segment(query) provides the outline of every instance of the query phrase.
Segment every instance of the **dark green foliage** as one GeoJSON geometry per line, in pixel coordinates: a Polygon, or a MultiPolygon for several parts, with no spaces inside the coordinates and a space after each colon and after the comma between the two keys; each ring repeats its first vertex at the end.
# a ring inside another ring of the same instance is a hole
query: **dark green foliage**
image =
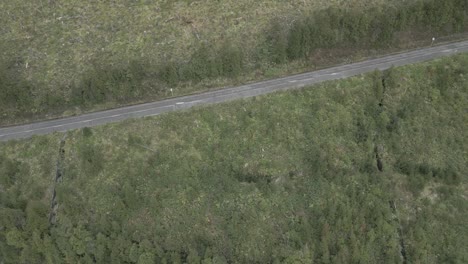
{"type": "Polygon", "coordinates": [[[263,184],[269,184],[271,181],[271,176],[267,175],[256,174],[241,172],[234,172],[234,177],[240,181],[240,182],[249,183],[256,183],[260,185],[263,184]]]}
{"type": "Polygon", "coordinates": [[[87,175],[92,176],[97,176],[103,168],[104,164],[104,159],[103,154],[100,148],[96,146],[91,142],[84,141],[79,147],[79,157],[81,161],[81,164],[87,175]]]}
{"type": "MultiPolygon", "coordinates": [[[[411,3],[401,4],[394,6],[389,5],[379,8],[373,7],[369,9],[359,7],[355,9],[345,9],[334,7],[330,7],[324,10],[317,11],[303,17],[295,18],[288,31],[287,52],[289,60],[307,58],[310,53],[319,48],[352,47],[387,47],[394,46],[396,32],[417,31],[437,32],[444,35],[462,31],[466,29],[467,12],[468,6],[465,0],[451,0],[447,1],[429,0],[420,0],[411,3]]],[[[271,57],[274,62],[278,62],[278,55],[281,59],[282,45],[278,37],[269,37],[275,51],[271,57]]],[[[274,19],[270,31],[269,36],[281,36],[283,31],[274,19]]]]}
{"type": "Polygon", "coordinates": [[[183,74],[182,73],[181,80],[184,81],[193,81],[198,82],[208,78],[219,77],[220,71],[222,72],[221,66],[219,60],[216,56],[216,50],[204,43],[192,56],[189,62],[181,66],[183,74]]]}
{"type": "Polygon", "coordinates": [[[87,138],[91,137],[93,134],[92,129],[88,127],[86,127],[82,129],[83,136],[87,138]]]}
{"type": "Polygon", "coordinates": [[[372,85],[374,96],[375,102],[380,102],[384,97],[385,89],[384,84],[385,82],[382,75],[382,72],[381,72],[377,70],[373,72],[372,73],[372,85]]]}
{"type": "MultiPolygon", "coordinates": [[[[49,206],[42,200],[46,191],[44,187],[36,184],[29,185],[33,182],[30,169],[30,164],[14,157],[4,155],[4,153],[0,153],[0,197],[0,261],[6,263],[45,263],[45,248],[48,244],[42,241],[49,226],[48,220],[49,206]]],[[[37,147],[46,150],[48,146],[41,145],[48,142],[46,140],[39,140],[37,147]]],[[[51,175],[41,175],[42,171],[40,169],[35,176],[39,178],[43,177],[51,180],[51,175]]],[[[50,252],[55,253],[51,248],[50,252]]],[[[43,161],[48,160],[44,157],[43,161]]]]}
{"type": "Polygon", "coordinates": [[[287,54],[288,40],[284,28],[279,20],[272,20],[272,27],[269,33],[268,42],[271,43],[269,56],[271,56],[273,62],[279,64],[285,63],[287,60],[287,54]]]}
{"type": "MultiPolygon", "coordinates": [[[[396,28],[394,24],[398,15],[396,13],[392,8],[389,8],[379,12],[374,13],[374,17],[371,23],[370,31],[368,36],[363,36],[363,39],[370,38],[370,42],[377,46],[391,46],[393,41],[396,28]],[[379,14],[375,16],[375,13],[379,14]]],[[[361,39],[360,45],[364,44],[361,39]]]]}
{"type": "Polygon", "coordinates": [[[20,173],[20,169],[21,163],[17,161],[13,161],[5,157],[0,156],[0,185],[4,188],[8,188],[12,185],[14,184],[17,179],[18,174],[20,173]]]}
{"type": "Polygon", "coordinates": [[[163,65],[159,75],[164,82],[165,82],[170,86],[175,86],[179,80],[178,71],[177,65],[173,62],[168,62],[164,65],[163,65]]]}
{"type": "Polygon", "coordinates": [[[356,122],[356,142],[358,143],[362,143],[367,142],[370,137],[370,132],[371,130],[369,126],[364,119],[359,118],[356,122]]]}
{"type": "Polygon", "coordinates": [[[0,145],[0,172],[7,174],[0,186],[0,260],[6,263],[329,263],[400,263],[404,257],[408,263],[464,263],[468,256],[464,247],[467,243],[466,163],[463,154],[467,129],[464,120],[467,96],[465,71],[467,56],[461,55],[420,66],[409,66],[318,85],[310,89],[281,93],[185,112],[68,132],[63,161],[63,180],[56,184],[58,206],[56,224],[48,223],[54,169],[43,168],[44,156],[57,156],[58,142],[52,151],[46,149],[60,136],[52,135],[0,145]],[[439,78],[451,81],[445,92],[456,96],[437,96],[439,78]],[[384,164],[384,170],[379,173],[376,163],[376,153],[384,164]]]}
{"type": "Polygon", "coordinates": [[[17,62],[9,62],[0,60],[0,109],[14,109],[14,111],[22,112],[23,111],[29,112],[33,98],[32,92],[33,90],[33,85],[22,77],[17,62]]]}
{"type": "Polygon", "coordinates": [[[439,32],[450,31],[458,32],[466,27],[466,22],[468,6],[468,2],[465,0],[455,0],[453,1],[427,1],[425,6],[426,16],[426,23],[429,23],[433,28],[439,32]]]}
{"type": "MultiPolygon", "coordinates": [[[[82,81],[78,86],[74,87],[74,99],[76,103],[81,105],[90,104],[102,103],[106,98],[107,87],[107,78],[108,76],[106,72],[101,71],[96,68],[94,68],[87,73],[86,74],[82,81]]],[[[110,99],[109,93],[107,95],[110,99]]]]}
{"type": "Polygon", "coordinates": [[[238,47],[234,46],[229,43],[225,43],[221,48],[219,52],[220,59],[221,63],[221,75],[231,77],[236,77],[242,72],[243,68],[243,57],[242,50],[238,47]]]}
{"type": "Polygon", "coordinates": [[[454,87],[462,83],[465,77],[464,77],[468,72],[468,60],[464,59],[458,59],[460,60],[455,60],[445,65],[438,65],[434,67],[431,67],[428,69],[429,73],[435,75],[434,77],[435,88],[439,90],[441,96],[447,100],[453,100],[457,96],[454,87]]]}
{"type": "Polygon", "coordinates": [[[301,21],[297,21],[292,27],[290,31],[289,30],[288,40],[288,44],[287,51],[289,59],[293,60],[296,59],[301,58],[303,54],[306,47],[302,46],[303,39],[304,35],[304,28],[307,26],[301,21]]]}
{"type": "Polygon", "coordinates": [[[389,94],[394,90],[397,88],[398,82],[398,78],[399,78],[396,74],[394,67],[392,67],[388,69],[384,71],[383,70],[382,79],[382,84],[384,87],[384,93],[389,94]]]}
{"type": "Polygon", "coordinates": [[[127,140],[128,144],[132,146],[136,145],[140,145],[143,144],[143,139],[140,137],[133,135],[129,135],[127,140]]]}
{"type": "MultiPolygon", "coordinates": [[[[133,98],[140,98],[146,95],[150,92],[143,83],[150,78],[151,66],[143,60],[131,60],[128,64],[106,65],[96,61],[92,66],[90,70],[85,73],[81,81],[72,87],[72,94],[71,103],[75,105],[91,105],[101,103],[108,101],[127,102],[133,98]]],[[[170,76],[162,75],[162,78],[173,78],[170,76]]]]}
{"type": "Polygon", "coordinates": [[[244,69],[244,57],[242,49],[230,43],[227,42],[218,48],[213,45],[206,44],[202,44],[191,57],[189,61],[182,60],[169,62],[162,66],[158,74],[162,81],[171,87],[177,86],[181,82],[194,82],[196,83],[209,78],[226,77],[234,78],[240,75],[244,69]]]}
{"type": "Polygon", "coordinates": [[[433,180],[441,182],[448,185],[458,185],[461,181],[461,177],[458,171],[451,166],[444,168],[437,167],[433,167],[425,163],[419,164],[415,164],[409,161],[405,161],[399,160],[395,165],[396,169],[401,173],[407,175],[410,184],[410,188],[413,193],[418,194],[425,186],[429,181],[433,180]]]}
{"type": "Polygon", "coordinates": [[[26,224],[25,228],[30,232],[38,231],[42,232],[46,230],[47,229],[49,224],[47,218],[48,214],[48,210],[49,208],[43,203],[39,201],[30,201],[27,206],[26,209],[26,224]]]}

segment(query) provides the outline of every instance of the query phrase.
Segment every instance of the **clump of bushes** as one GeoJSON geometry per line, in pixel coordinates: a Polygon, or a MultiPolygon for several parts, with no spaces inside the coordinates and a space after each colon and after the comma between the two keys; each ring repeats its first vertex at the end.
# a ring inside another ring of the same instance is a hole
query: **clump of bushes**
{"type": "Polygon", "coordinates": [[[373,7],[369,10],[333,7],[323,10],[316,11],[306,16],[295,18],[287,33],[286,40],[284,34],[280,34],[283,30],[277,21],[273,21],[269,34],[271,43],[270,47],[271,61],[282,64],[286,59],[291,60],[306,58],[315,50],[320,48],[353,47],[384,47],[393,46],[396,32],[415,31],[429,32],[440,35],[452,34],[466,30],[468,3],[464,0],[450,0],[446,1],[430,0],[420,0],[410,4],[406,3],[395,6],[386,6],[382,8],[373,7]]]}
{"type": "Polygon", "coordinates": [[[408,176],[409,186],[413,193],[418,194],[425,186],[431,179],[441,182],[448,185],[458,185],[461,181],[461,175],[454,167],[450,166],[445,167],[441,168],[441,167],[432,166],[426,163],[417,164],[409,161],[399,160],[395,165],[397,171],[408,176]]]}

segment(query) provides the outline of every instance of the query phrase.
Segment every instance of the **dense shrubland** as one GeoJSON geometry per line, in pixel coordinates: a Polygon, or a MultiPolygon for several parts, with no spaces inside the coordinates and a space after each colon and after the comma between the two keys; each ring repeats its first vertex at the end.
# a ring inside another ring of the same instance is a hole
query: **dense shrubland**
{"type": "MultiPolygon", "coordinates": [[[[30,25],[33,29],[26,35],[37,34],[40,30],[55,32],[49,37],[56,40],[46,48],[55,54],[52,61],[47,61],[51,55],[36,54],[35,45],[44,45],[32,42],[31,46],[19,41],[20,37],[12,33],[21,29],[7,27],[4,31],[16,39],[6,39],[0,43],[0,49],[4,51],[0,56],[0,124],[12,123],[15,119],[53,116],[68,110],[68,114],[83,110],[101,108],[163,98],[170,95],[168,88],[173,87],[177,95],[194,92],[212,86],[226,85],[249,80],[285,74],[290,71],[311,69],[322,66],[321,54],[330,53],[332,57],[351,56],[357,51],[406,47],[409,42],[432,36],[443,36],[467,31],[468,22],[467,16],[468,4],[466,0],[416,0],[412,1],[393,1],[364,6],[330,4],[323,8],[300,7],[300,13],[291,12],[254,18],[260,22],[268,17],[270,24],[254,32],[255,36],[244,35],[241,31],[229,34],[231,27],[236,28],[235,23],[226,28],[226,32],[219,36],[214,33],[203,39],[196,30],[196,41],[189,41],[187,45],[178,44],[179,50],[173,50],[152,39],[147,35],[120,39],[119,34],[131,34],[125,30],[143,30],[130,23],[125,29],[117,15],[109,20],[96,20],[94,25],[85,24],[89,31],[85,34],[82,30],[76,29],[91,12],[83,8],[83,17],[74,22],[71,18],[57,25],[44,27],[41,23],[30,25]],[[61,43],[70,37],[67,30],[76,30],[78,35],[68,42],[61,43]],[[45,63],[43,67],[28,64],[32,58],[45,63]],[[71,50],[71,44],[80,46],[71,50]],[[125,48],[117,48],[125,43],[125,48]]],[[[131,12],[137,12],[138,16],[157,14],[150,3],[143,3],[134,7],[126,7],[129,13],[122,13],[122,17],[131,18],[131,12]]],[[[36,8],[45,13],[58,3],[42,5],[36,8]]],[[[181,17],[185,24],[194,26],[193,21],[181,17]]],[[[171,10],[171,5],[167,4],[157,8],[171,10]]],[[[97,5],[96,10],[106,9],[105,5],[97,5]]],[[[163,31],[164,25],[154,29],[163,31]]],[[[77,11],[71,7],[67,12],[77,11]]]]}
{"type": "Polygon", "coordinates": [[[468,55],[460,56],[321,84],[311,89],[280,93],[178,113],[69,132],[64,146],[63,179],[55,185],[58,205],[55,223],[49,223],[50,203],[61,134],[42,136],[27,140],[0,144],[0,260],[6,263],[313,263],[416,263],[465,263],[468,259],[464,245],[468,243],[468,231],[465,223],[468,216],[466,145],[467,132],[466,107],[468,100],[468,55]],[[376,155],[382,160],[382,169],[378,169],[376,155]]]}

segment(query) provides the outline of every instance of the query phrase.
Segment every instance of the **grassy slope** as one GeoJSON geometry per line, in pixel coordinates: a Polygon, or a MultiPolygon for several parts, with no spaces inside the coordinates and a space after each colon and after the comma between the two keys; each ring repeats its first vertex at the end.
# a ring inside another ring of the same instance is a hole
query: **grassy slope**
{"type": "MultiPolygon", "coordinates": [[[[388,204],[392,200],[396,202],[408,260],[417,263],[463,262],[468,259],[464,247],[468,234],[464,220],[468,217],[466,145],[467,132],[466,105],[468,101],[466,69],[442,78],[443,74],[467,65],[468,55],[461,55],[454,59],[445,59],[425,64],[394,69],[391,76],[386,77],[387,89],[383,96],[383,108],[377,107],[379,94],[375,88],[381,81],[380,75],[372,74],[327,83],[298,91],[270,95],[183,112],[107,125],[93,129],[91,134],[82,130],[69,132],[65,149],[65,179],[57,188],[60,206],[57,226],[51,230],[52,241],[57,244],[62,257],[73,263],[82,258],[101,256],[94,247],[101,242],[108,245],[102,259],[135,261],[131,248],[138,248],[140,257],[150,251],[160,260],[191,257],[222,258],[248,263],[279,260],[292,262],[296,259],[341,262],[355,261],[400,262],[398,224],[388,204]],[[385,172],[376,171],[374,148],[379,145],[385,172]]],[[[50,165],[57,152],[59,136],[53,135],[16,142],[0,143],[0,154],[35,168],[40,164],[49,169],[31,169],[18,177],[25,199],[32,188],[41,189],[45,199],[47,186],[52,177],[50,165]]]]}
{"type": "MultiPolygon", "coordinates": [[[[63,91],[70,81],[76,81],[94,59],[107,59],[111,63],[118,63],[118,60],[132,59],[136,57],[148,57],[154,60],[163,60],[165,56],[175,54],[176,57],[187,57],[191,55],[199,42],[194,33],[197,32],[202,39],[211,42],[234,38],[241,39],[249,46],[253,46],[255,38],[266,25],[269,18],[282,12],[288,13],[297,8],[302,9],[306,8],[300,1],[285,3],[274,1],[265,1],[253,7],[249,1],[224,1],[222,6],[216,1],[157,1],[137,3],[122,1],[91,3],[84,1],[63,0],[50,2],[42,1],[3,1],[0,5],[2,12],[2,41],[6,42],[10,50],[22,58],[21,65],[26,68],[25,73],[27,77],[47,84],[47,88],[53,92],[63,91]],[[191,20],[191,25],[185,22],[191,20]]],[[[306,5],[319,5],[318,1],[306,5]]]]}
{"type": "MultiPolygon", "coordinates": [[[[76,113],[85,110],[69,102],[73,86],[78,85],[89,71],[94,71],[92,64],[104,65],[109,68],[127,67],[129,61],[147,59],[146,63],[158,64],[173,59],[189,58],[198,48],[202,42],[211,43],[221,43],[228,41],[235,46],[241,46],[248,58],[253,57],[265,40],[265,31],[269,30],[271,18],[288,21],[290,16],[300,16],[304,13],[330,6],[349,6],[354,8],[378,6],[383,2],[390,5],[401,0],[385,1],[366,0],[346,1],[327,1],[321,0],[301,1],[262,1],[254,5],[249,1],[203,1],[142,1],[135,3],[120,1],[90,3],[86,1],[60,0],[52,1],[30,1],[17,0],[0,2],[0,22],[3,26],[0,30],[0,47],[2,51],[0,58],[12,63],[19,80],[29,82],[33,90],[21,96],[30,98],[32,103],[22,103],[27,109],[2,109],[2,124],[13,123],[30,118],[34,119],[76,113]]],[[[281,75],[304,69],[304,65],[290,64],[277,67],[270,65],[265,65],[235,80],[223,78],[206,81],[193,88],[189,82],[174,90],[176,95],[184,94],[214,86],[219,87],[237,82],[281,75]]],[[[138,84],[142,91],[154,91],[143,95],[133,94],[130,102],[160,98],[168,95],[162,84],[150,79],[138,84]]],[[[316,66],[340,61],[340,55],[348,56],[354,52],[325,51],[323,55],[319,52],[313,59],[316,66]]],[[[101,109],[115,106],[123,102],[108,101],[96,105],[94,102],[91,109],[101,109]]],[[[119,87],[112,88],[118,93],[119,87]]],[[[247,63],[256,63],[254,59],[247,63]]],[[[404,36],[397,39],[408,39],[404,36]]],[[[90,106],[84,108],[90,111],[90,106]]]]}
{"type": "MultiPolygon", "coordinates": [[[[15,52],[23,58],[22,64],[28,63],[27,77],[48,83],[49,89],[58,89],[81,73],[98,54],[110,60],[114,57],[119,60],[139,56],[159,60],[169,53],[174,53],[176,57],[187,57],[192,54],[200,41],[221,42],[226,39],[242,42],[247,47],[253,47],[269,23],[271,18],[282,14],[286,16],[295,11],[314,10],[338,4],[337,1],[316,0],[312,1],[263,1],[253,5],[248,1],[223,1],[222,5],[217,1],[142,1],[138,3],[130,3],[126,1],[119,1],[90,3],[85,1],[62,0],[54,1],[29,1],[15,0],[0,3],[2,30],[2,42],[15,45],[7,45],[11,52],[15,52]],[[195,31],[200,36],[198,40],[195,31]]],[[[360,6],[370,3],[379,4],[379,1],[360,0],[352,2],[346,1],[346,5],[360,6]]]]}

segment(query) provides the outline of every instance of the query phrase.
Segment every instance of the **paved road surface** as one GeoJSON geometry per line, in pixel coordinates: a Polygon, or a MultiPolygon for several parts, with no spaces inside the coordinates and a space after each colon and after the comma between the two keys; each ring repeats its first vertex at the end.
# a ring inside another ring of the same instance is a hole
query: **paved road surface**
{"type": "Polygon", "coordinates": [[[4,141],[29,137],[33,135],[47,134],[57,131],[63,131],[80,128],[100,125],[112,122],[117,122],[126,119],[157,115],[167,112],[190,108],[196,105],[220,103],[241,98],[246,98],[278,91],[298,88],[330,80],[340,79],[372,71],[376,69],[384,70],[392,66],[398,66],[425,61],[451,55],[455,53],[468,51],[468,41],[426,48],[351,64],[281,78],[203,93],[168,99],[161,101],[125,107],[65,118],[11,127],[0,128],[0,141],[4,141]]]}

